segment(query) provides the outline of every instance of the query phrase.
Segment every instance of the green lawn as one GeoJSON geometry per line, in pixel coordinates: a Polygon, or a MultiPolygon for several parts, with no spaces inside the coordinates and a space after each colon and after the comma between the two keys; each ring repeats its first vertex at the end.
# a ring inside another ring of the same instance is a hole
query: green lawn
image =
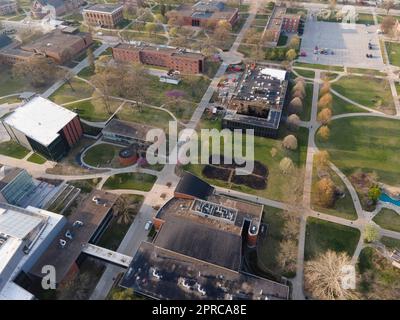
{"type": "Polygon", "coordinates": [[[306,83],[306,95],[304,101],[303,111],[300,115],[300,119],[304,121],[309,121],[311,118],[312,101],[313,93],[313,84],[311,83],[306,83]]]}
{"type": "Polygon", "coordinates": [[[103,144],[98,144],[90,148],[85,154],[83,160],[89,165],[96,167],[105,167],[109,166],[114,158],[119,152],[123,148],[110,144],[101,143],[103,144]]]}
{"type": "Polygon", "coordinates": [[[396,212],[392,210],[386,208],[382,208],[380,212],[373,218],[373,221],[383,228],[386,229],[398,232],[400,232],[400,215],[396,212]]]}
{"type": "Polygon", "coordinates": [[[336,186],[345,192],[344,198],[337,199],[335,202],[334,207],[328,208],[323,207],[318,204],[318,196],[317,194],[318,190],[316,184],[318,180],[318,175],[316,166],[314,164],[313,171],[313,182],[312,187],[311,200],[312,208],[317,211],[328,214],[344,218],[350,220],[356,220],[357,216],[350,193],[345,185],[338,175],[334,171],[329,168],[328,172],[332,180],[336,186]]]}
{"type": "Polygon", "coordinates": [[[88,80],[95,74],[94,69],[92,66],[88,66],[81,70],[78,74],[78,76],[88,80]]]}
{"type": "Polygon", "coordinates": [[[358,107],[348,102],[333,94],[331,95],[333,96],[332,111],[333,115],[336,115],[348,113],[353,113],[368,112],[368,111],[358,107]]]}
{"type": "Polygon", "coordinates": [[[388,54],[390,64],[400,67],[400,43],[389,42],[385,42],[386,49],[388,54]]]}
{"type": "Polygon", "coordinates": [[[27,160],[30,162],[32,162],[38,164],[44,164],[47,160],[45,158],[38,154],[37,153],[33,153],[27,160]]]}
{"type": "Polygon", "coordinates": [[[361,297],[360,298],[364,300],[396,300],[400,295],[400,270],[391,265],[391,262],[381,255],[375,248],[368,247],[361,250],[357,266],[357,272],[359,276],[356,289],[360,293],[361,297]]]}
{"type": "Polygon", "coordinates": [[[288,36],[281,34],[278,40],[277,46],[285,46],[287,44],[288,36]]]}
{"type": "Polygon", "coordinates": [[[197,107],[197,104],[192,102],[183,100],[184,101],[179,101],[166,104],[163,108],[167,109],[173,113],[179,121],[180,120],[186,122],[191,119],[192,116],[194,112],[197,107]]]}
{"type": "Polygon", "coordinates": [[[23,78],[17,78],[13,76],[12,72],[12,68],[8,66],[0,65],[0,97],[8,95],[15,93],[21,93],[25,91],[28,91],[40,93],[45,90],[43,88],[35,88],[30,85],[30,83],[23,78]]]}
{"type": "Polygon", "coordinates": [[[80,188],[82,193],[90,193],[96,186],[100,181],[100,179],[96,178],[92,179],[78,180],[72,181],[68,181],[68,184],[75,186],[76,188],[80,188]]]}
{"type": "Polygon", "coordinates": [[[356,73],[370,75],[382,76],[386,76],[386,73],[385,73],[381,71],[372,69],[358,68],[347,68],[347,72],[350,73],[356,73]]]}
{"type": "Polygon", "coordinates": [[[294,68],[294,69],[296,72],[298,74],[303,77],[308,78],[312,78],[312,80],[315,76],[315,72],[312,70],[306,70],[294,68]]]}
{"type": "MultiPolygon", "coordinates": [[[[104,233],[101,236],[98,243],[99,246],[106,248],[110,250],[117,250],[120,244],[127,232],[131,224],[132,223],[118,223],[118,219],[114,217],[111,221],[104,233]]],[[[136,215],[140,208],[144,198],[143,196],[135,195],[124,195],[128,200],[129,205],[133,207],[132,208],[130,213],[134,216],[136,215]]]]}
{"type": "Polygon", "coordinates": [[[333,250],[337,252],[346,252],[351,257],[353,254],[358,242],[360,235],[359,230],[350,227],[310,217],[307,220],[305,246],[305,260],[310,260],[315,258],[320,254],[325,252],[328,250],[333,250]]]}
{"type": "Polygon", "coordinates": [[[354,76],[345,76],[332,84],[332,88],[341,94],[348,98],[365,106],[376,109],[389,114],[394,114],[395,112],[394,104],[388,80],[383,79],[369,78],[354,76]]]}
{"type": "Polygon", "coordinates": [[[179,90],[185,93],[184,99],[194,102],[200,102],[200,101],[207,89],[211,81],[207,77],[201,76],[183,76],[180,84],[178,85],[169,84],[160,82],[158,77],[154,76],[149,76],[150,82],[148,86],[149,90],[148,89],[146,100],[145,102],[151,105],[160,106],[166,102],[166,92],[172,90],[179,90]]]}
{"type": "MultiPolygon", "coordinates": [[[[247,193],[256,195],[280,201],[286,201],[293,196],[293,188],[299,187],[299,180],[303,173],[306,156],[308,137],[308,130],[305,128],[301,128],[294,134],[297,136],[299,148],[295,151],[290,151],[282,149],[282,140],[288,133],[282,126],[278,138],[274,139],[259,137],[254,137],[254,159],[264,164],[268,169],[268,177],[267,188],[263,190],[255,190],[242,185],[230,184],[221,180],[205,178],[202,174],[203,165],[190,164],[183,167],[185,169],[213,184],[247,193]],[[291,158],[296,168],[292,174],[282,174],[279,168],[279,163],[283,157],[287,157],[291,158]],[[274,156],[270,153],[274,147],[278,153],[274,156]]],[[[201,128],[208,127],[220,127],[220,121],[203,121],[200,126],[201,128]]]]}
{"type": "MultiPolygon", "coordinates": [[[[149,35],[147,32],[139,32],[131,30],[125,30],[121,32],[121,35],[130,39],[130,40],[139,41],[143,41],[155,44],[167,44],[168,40],[165,36],[158,34],[149,35]]],[[[111,35],[115,35],[114,33],[110,32],[108,32],[104,30],[102,34],[111,33],[111,35]]]]}
{"type": "Polygon", "coordinates": [[[380,240],[380,242],[384,244],[387,248],[392,249],[396,249],[394,248],[400,249],[400,240],[398,239],[393,238],[385,236],[383,236],[380,240]]]}
{"type": "Polygon", "coordinates": [[[13,141],[6,141],[8,142],[4,142],[0,143],[0,154],[7,156],[16,158],[21,159],[25,157],[30,151],[29,150],[13,141]]]}
{"type": "Polygon", "coordinates": [[[264,207],[263,223],[267,224],[267,232],[265,237],[259,238],[258,247],[258,251],[257,249],[259,264],[260,268],[266,271],[271,271],[276,274],[279,274],[283,271],[278,267],[277,257],[279,253],[280,244],[284,239],[283,229],[285,222],[285,217],[283,214],[283,210],[271,207],[264,207]]]}
{"type": "Polygon", "coordinates": [[[313,69],[317,69],[333,71],[344,71],[344,68],[340,66],[331,66],[319,64],[313,64],[298,62],[296,61],[294,65],[295,66],[304,67],[313,69]]]}
{"type": "Polygon", "coordinates": [[[156,176],[151,175],[143,173],[123,173],[121,174],[117,174],[111,177],[106,181],[104,185],[104,189],[112,189],[110,190],[119,189],[131,189],[145,191],[150,191],[153,185],[157,178],[156,176]]]}
{"type": "Polygon", "coordinates": [[[92,87],[83,81],[75,78],[70,81],[71,85],[66,83],[62,86],[54,93],[48,98],[58,104],[62,104],[75,101],[80,99],[89,98],[91,97],[94,91],[93,87],[92,87]]]}
{"type": "Polygon", "coordinates": [[[332,121],[330,127],[330,138],[326,142],[321,140],[317,137],[317,146],[328,151],[331,157],[332,162],[343,172],[348,176],[358,169],[361,169],[366,172],[371,172],[375,171],[378,175],[378,181],[392,185],[400,185],[398,177],[400,173],[400,128],[398,120],[385,119],[376,117],[363,117],[361,118],[345,118],[332,121]]]}
{"type": "Polygon", "coordinates": [[[122,103],[121,101],[117,100],[111,100],[110,106],[110,110],[108,111],[102,99],[100,98],[94,98],[94,99],[82,101],[66,105],[64,107],[78,113],[81,118],[86,120],[95,122],[98,121],[107,121],[110,117],[117,109],[122,103]]]}
{"type": "Polygon", "coordinates": [[[374,21],[373,16],[372,14],[358,13],[358,18],[356,22],[358,24],[365,24],[374,25],[374,21]]]}
{"type": "Polygon", "coordinates": [[[139,108],[130,104],[125,104],[117,114],[116,117],[121,120],[129,121],[146,124],[147,125],[156,127],[164,129],[168,129],[169,121],[175,120],[165,111],[149,107],[143,106],[139,109],[139,108]]]}

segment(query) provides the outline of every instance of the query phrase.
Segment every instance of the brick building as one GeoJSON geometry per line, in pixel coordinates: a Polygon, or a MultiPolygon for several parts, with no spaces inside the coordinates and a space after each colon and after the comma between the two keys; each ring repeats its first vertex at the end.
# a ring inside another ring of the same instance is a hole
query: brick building
{"type": "Polygon", "coordinates": [[[79,8],[86,1],[82,0],[36,0],[32,3],[31,10],[31,15],[37,19],[41,19],[48,15],[54,18],[64,15],[69,12],[79,8]]]}
{"type": "Polygon", "coordinates": [[[96,4],[83,10],[83,16],[86,23],[93,26],[100,26],[109,28],[113,28],[117,26],[123,19],[123,5],[117,4],[96,4]]]}
{"type": "Polygon", "coordinates": [[[239,17],[239,10],[237,9],[227,8],[223,2],[219,1],[209,0],[200,1],[193,5],[188,5],[184,4],[177,8],[176,13],[178,16],[182,17],[184,24],[188,26],[203,27],[213,23],[216,23],[221,20],[227,20],[232,26],[238,21],[239,17]]]}
{"type": "Polygon", "coordinates": [[[204,71],[205,58],[202,54],[190,52],[174,48],[142,44],[142,43],[134,45],[122,43],[113,48],[113,56],[116,61],[123,62],[132,62],[163,67],[180,71],[186,73],[192,73],[190,74],[200,73],[204,71]]]}
{"type": "Polygon", "coordinates": [[[284,18],[283,16],[282,26],[281,30],[287,33],[296,33],[298,32],[301,16],[296,14],[285,14],[284,18]]]}
{"type": "Polygon", "coordinates": [[[286,7],[280,6],[274,7],[274,9],[269,20],[268,21],[266,29],[264,31],[264,35],[267,35],[267,42],[271,45],[276,46],[280,36],[282,32],[289,33],[298,33],[301,17],[301,15],[295,14],[290,14],[286,13],[286,7]]]}
{"type": "Polygon", "coordinates": [[[29,149],[39,153],[48,159],[55,161],[59,160],[66,155],[71,148],[79,141],[83,134],[83,131],[79,117],[77,114],[54,103],[44,98],[37,96],[25,104],[17,109],[3,120],[3,124],[11,139],[29,149]]]}
{"type": "Polygon", "coordinates": [[[37,53],[53,59],[57,64],[63,64],[70,60],[89,47],[93,42],[92,38],[90,33],[86,33],[78,32],[78,30],[68,30],[67,28],[64,30],[55,30],[26,45],[20,45],[19,43],[15,42],[7,46],[0,49],[0,64],[12,65],[14,63],[28,59],[37,53]]]}
{"type": "Polygon", "coordinates": [[[18,8],[16,2],[11,0],[0,0],[0,15],[7,15],[17,13],[18,8]]]}

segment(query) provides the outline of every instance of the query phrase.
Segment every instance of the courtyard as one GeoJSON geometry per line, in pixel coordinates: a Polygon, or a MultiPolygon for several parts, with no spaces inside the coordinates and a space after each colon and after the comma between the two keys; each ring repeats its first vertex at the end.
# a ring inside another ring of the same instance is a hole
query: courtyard
{"type": "Polygon", "coordinates": [[[346,28],[346,26],[351,26],[338,23],[317,21],[309,19],[305,25],[304,33],[301,44],[301,50],[306,53],[307,57],[299,57],[298,61],[305,63],[316,63],[325,65],[346,66],[373,69],[383,69],[384,65],[380,50],[378,36],[376,32],[377,26],[373,25],[369,26],[362,24],[355,24],[353,28],[346,28]],[[314,54],[314,49],[317,45],[320,50],[324,48],[332,50],[335,54],[314,54]],[[373,54],[373,58],[366,58],[367,53],[373,54]],[[369,41],[372,45],[372,50],[367,49],[369,41]]]}

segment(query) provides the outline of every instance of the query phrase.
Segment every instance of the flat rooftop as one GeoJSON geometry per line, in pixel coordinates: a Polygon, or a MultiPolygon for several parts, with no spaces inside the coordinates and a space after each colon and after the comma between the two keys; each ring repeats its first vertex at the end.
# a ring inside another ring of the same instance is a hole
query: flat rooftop
{"type": "Polygon", "coordinates": [[[156,128],[154,127],[138,123],[131,122],[114,119],[112,119],[101,132],[105,133],[109,133],[118,135],[126,137],[133,138],[144,141],[148,141],[146,139],[147,132],[156,128]]]}
{"type": "Polygon", "coordinates": [[[10,115],[3,120],[7,125],[11,126],[25,134],[27,136],[45,146],[50,145],[59,135],[59,131],[65,127],[69,122],[77,116],[77,114],[67,109],[60,106],[49,100],[39,96],[37,96],[22,106],[18,108],[10,115]]]}
{"type": "Polygon", "coordinates": [[[120,43],[114,48],[118,48],[126,50],[143,51],[160,52],[172,56],[177,56],[184,57],[192,59],[202,59],[205,57],[200,53],[192,52],[185,49],[179,49],[174,47],[159,45],[154,45],[138,41],[133,43],[120,43]]]}
{"type": "Polygon", "coordinates": [[[288,299],[290,289],[285,285],[251,275],[237,272],[178,253],[168,250],[147,242],[142,242],[120,284],[122,287],[131,288],[136,292],[158,299],[172,299],[177,300],[202,299],[213,300],[244,299],[265,300],[288,299]]]}
{"type": "Polygon", "coordinates": [[[44,255],[40,258],[29,272],[39,277],[43,276],[41,270],[44,265],[53,265],[56,270],[56,278],[57,282],[61,281],[68,272],[73,264],[82,252],[82,246],[88,243],[96,232],[98,228],[102,223],[118,197],[117,195],[99,190],[93,190],[87,198],[71,215],[67,217],[67,224],[55,238],[48,248],[44,255]],[[71,232],[73,239],[68,239],[66,236],[67,231],[71,232]],[[66,241],[65,247],[61,247],[60,242],[60,238],[66,241]],[[84,224],[79,227],[73,224],[78,220],[84,224]],[[100,199],[98,204],[92,199],[100,199]]]}
{"type": "Polygon", "coordinates": [[[200,1],[193,5],[188,4],[184,4],[177,8],[177,11],[183,16],[201,19],[220,19],[229,20],[239,9],[226,7],[224,3],[220,1],[200,1]]]}
{"type": "Polygon", "coordinates": [[[82,10],[85,12],[86,11],[93,11],[105,13],[112,13],[123,8],[123,5],[119,4],[95,4],[91,6],[82,10]]]}
{"type": "Polygon", "coordinates": [[[42,52],[49,51],[59,51],[61,52],[69,48],[73,48],[76,44],[81,42],[84,34],[79,32],[73,31],[73,28],[69,29],[63,30],[54,30],[46,34],[30,43],[21,46],[21,49],[27,51],[38,51],[42,52]]]}

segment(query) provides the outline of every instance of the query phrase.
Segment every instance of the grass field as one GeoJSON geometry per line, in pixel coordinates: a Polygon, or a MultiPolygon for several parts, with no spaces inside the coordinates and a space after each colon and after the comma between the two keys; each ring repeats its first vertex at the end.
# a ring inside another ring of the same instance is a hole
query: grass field
{"type": "Polygon", "coordinates": [[[356,73],[369,75],[384,76],[386,75],[386,73],[376,70],[372,69],[358,68],[347,68],[347,72],[350,73],[356,73]]]}
{"type": "Polygon", "coordinates": [[[44,164],[47,160],[43,157],[40,155],[36,153],[33,153],[27,160],[27,161],[32,162],[38,164],[44,164]]]}
{"type": "MultiPolygon", "coordinates": [[[[297,136],[299,148],[295,151],[289,151],[282,148],[282,140],[288,133],[282,126],[278,139],[274,139],[259,137],[254,137],[254,159],[259,161],[267,167],[269,172],[268,177],[267,188],[263,190],[255,190],[242,185],[230,184],[221,180],[205,178],[202,174],[203,165],[190,164],[183,167],[185,169],[213,184],[247,193],[261,196],[280,201],[286,201],[293,196],[293,188],[299,187],[299,180],[303,171],[306,157],[308,137],[308,130],[305,128],[301,128],[294,134],[297,136]],[[282,174],[279,168],[279,164],[283,157],[288,157],[292,159],[295,169],[291,174],[282,174]],[[274,157],[271,151],[272,149],[276,149],[277,153],[274,157]]],[[[220,127],[220,122],[207,120],[201,122],[201,128],[220,127]]]]}
{"type": "Polygon", "coordinates": [[[300,115],[300,119],[304,121],[309,121],[311,118],[312,101],[313,93],[313,84],[309,83],[306,83],[306,96],[303,102],[304,102],[303,111],[300,115]]]}
{"type": "Polygon", "coordinates": [[[96,178],[92,179],[78,180],[72,181],[68,181],[68,185],[69,184],[81,189],[81,192],[86,193],[90,193],[96,186],[99,183],[100,179],[96,178]]]}
{"type": "Polygon", "coordinates": [[[310,217],[307,220],[305,246],[305,260],[309,260],[314,258],[328,250],[332,250],[338,252],[346,252],[351,257],[353,254],[360,236],[359,230],[338,224],[310,217]]]}
{"type": "MultiPolygon", "coordinates": [[[[126,223],[122,222],[118,223],[118,219],[114,216],[113,218],[105,231],[101,236],[98,243],[99,246],[106,248],[110,250],[117,250],[126,233],[130,227],[131,223],[126,223]]],[[[135,195],[122,195],[128,200],[128,204],[132,207],[130,214],[133,216],[135,216],[140,208],[144,198],[143,196],[135,195]]]]}
{"type": "Polygon", "coordinates": [[[383,228],[386,229],[398,232],[400,232],[400,215],[394,211],[386,208],[382,208],[380,212],[373,218],[373,221],[383,228]]]}
{"type": "Polygon", "coordinates": [[[111,100],[110,107],[110,112],[108,112],[106,106],[101,98],[96,98],[79,102],[66,105],[64,107],[78,113],[81,118],[86,120],[95,122],[98,121],[107,121],[110,117],[117,109],[122,103],[121,101],[117,100],[111,100]]]}
{"type": "Polygon", "coordinates": [[[21,93],[25,91],[28,91],[40,93],[45,90],[43,88],[36,88],[32,87],[28,81],[23,78],[17,78],[13,76],[12,72],[12,68],[7,66],[1,65],[0,68],[0,97],[8,95],[15,93],[21,93]]]}
{"type": "Polygon", "coordinates": [[[317,184],[318,178],[317,169],[314,164],[313,173],[313,180],[311,198],[311,204],[313,209],[317,211],[351,220],[356,220],[357,216],[350,193],[345,185],[338,175],[332,170],[328,169],[329,174],[332,180],[336,186],[345,192],[344,198],[337,199],[333,208],[326,208],[318,205],[317,184]]]}
{"type": "Polygon", "coordinates": [[[108,167],[112,166],[112,162],[122,148],[111,144],[97,144],[89,149],[85,154],[83,160],[89,165],[96,167],[108,167]]]}
{"type": "Polygon", "coordinates": [[[153,185],[157,178],[155,176],[143,173],[123,173],[121,174],[117,174],[111,177],[106,181],[104,185],[104,189],[109,189],[113,190],[118,189],[129,189],[145,191],[150,191],[153,185]]]}
{"type": "Polygon", "coordinates": [[[333,71],[344,71],[344,68],[340,66],[331,66],[319,64],[312,64],[299,62],[295,62],[294,66],[309,68],[313,69],[317,69],[333,71]]]}
{"type": "Polygon", "coordinates": [[[277,262],[277,257],[279,253],[280,244],[284,239],[283,229],[285,222],[285,218],[283,214],[283,210],[271,207],[264,207],[263,223],[267,224],[267,233],[265,237],[259,238],[258,248],[257,252],[258,254],[259,266],[263,269],[270,271],[275,274],[280,274],[281,272],[277,262]]]}
{"type": "Polygon", "coordinates": [[[392,249],[396,249],[394,248],[400,249],[400,240],[398,239],[393,238],[385,236],[383,236],[380,240],[386,247],[392,249]]]}
{"type": "Polygon", "coordinates": [[[170,114],[162,110],[152,108],[144,106],[140,109],[137,107],[130,104],[125,104],[120,110],[117,114],[117,118],[121,120],[130,121],[145,124],[147,125],[165,129],[168,129],[168,122],[173,120],[170,114]]]}
{"type": "Polygon", "coordinates": [[[83,81],[75,78],[70,81],[72,86],[66,83],[62,86],[54,93],[48,98],[58,104],[62,104],[75,101],[80,99],[89,98],[92,96],[94,89],[89,85],[83,81]]]}
{"type": "Polygon", "coordinates": [[[315,72],[312,70],[307,70],[294,68],[294,69],[296,72],[298,74],[303,77],[308,78],[312,78],[312,80],[315,76],[315,72]]]}
{"type": "Polygon", "coordinates": [[[353,113],[368,112],[368,111],[358,107],[348,102],[333,94],[331,95],[333,96],[332,111],[333,115],[336,115],[348,113],[353,113]]]}
{"type": "Polygon", "coordinates": [[[7,156],[12,157],[19,159],[21,159],[25,157],[30,151],[22,146],[13,141],[6,141],[8,142],[4,142],[0,143],[0,154],[7,156]]]}
{"type": "Polygon", "coordinates": [[[367,78],[356,76],[345,76],[332,84],[332,89],[333,89],[346,97],[365,106],[376,109],[389,114],[394,114],[395,110],[393,100],[388,80],[383,79],[367,78]]]}
{"type": "Polygon", "coordinates": [[[391,185],[400,185],[398,177],[400,173],[400,157],[398,156],[400,151],[400,127],[397,120],[385,119],[374,117],[364,117],[360,118],[345,118],[332,121],[330,127],[330,137],[327,142],[322,141],[317,137],[317,144],[320,149],[324,149],[328,151],[331,157],[331,161],[343,172],[348,176],[358,169],[361,169],[366,172],[376,172],[381,182],[391,185]]]}
{"type": "Polygon", "coordinates": [[[399,43],[389,42],[385,42],[385,44],[389,59],[390,63],[391,64],[395,66],[400,66],[400,45],[399,43]]]}
{"type": "Polygon", "coordinates": [[[365,24],[374,25],[374,21],[373,16],[372,14],[358,13],[358,18],[356,22],[358,24],[365,24]]]}

